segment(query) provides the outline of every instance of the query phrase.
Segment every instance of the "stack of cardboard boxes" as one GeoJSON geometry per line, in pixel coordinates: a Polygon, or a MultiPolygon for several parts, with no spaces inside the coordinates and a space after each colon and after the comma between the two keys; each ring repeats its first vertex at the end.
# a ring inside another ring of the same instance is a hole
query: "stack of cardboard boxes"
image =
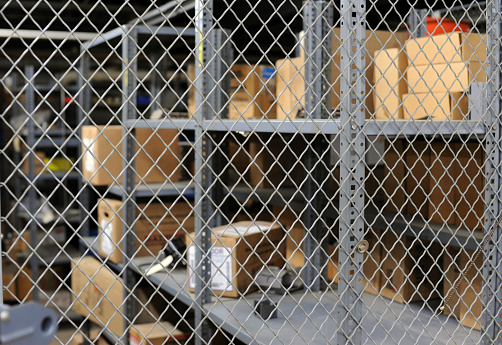
{"type": "Polygon", "coordinates": [[[385,119],[389,118],[402,119],[460,120],[469,119],[469,88],[473,82],[486,82],[486,70],[484,65],[486,58],[486,45],[484,36],[479,34],[456,32],[454,33],[410,39],[406,42],[405,49],[383,49],[376,52],[375,56],[374,75],[375,91],[373,95],[376,106],[375,118],[380,119],[385,119]]]}
{"type": "MultiPolygon", "coordinates": [[[[385,159],[388,172],[384,185],[387,197],[386,209],[393,212],[408,213],[409,217],[440,224],[449,227],[463,227],[471,231],[479,231],[483,229],[484,204],[484,157],[482,146],[477,143],[450,142],[430,142],[417,140],[410,144],[402,140],[396,140],[388,145],[385,159]]],[[[454,293],[444,313],[455,315],[463,325],[479,329],[480,325],[477,321],[481,314],[480,298],[482,278],[480,273],[482,269],[482,256],[480,256],[458,289],[454,293]]],[[[447,296],[473,257],[474,252],[448,246],[445,252],[440,245],[422,241],[421,245],[426,244],[430,253],[442,253],[443,262],[442,266],[443,278],[439,276],[436,269],[427,269],[427,282],[443,282],[443,297],[447,296]]],[[[384,245],[396,242],[395,240],[383,240],[384,245]]],[[[394,252],[390,252],[389,257],[396,257],[394,252]]],[[[414,241],[410,238],[403,242],[409,248],[406,241],[414,241]]],[[[382,265],[384,273],[388,270],[382,265]]],[[[436,259],[436,263],[441,263],[440,259],[436,259]]],[[[431,263],[427,267],[436,267],[431,263]]],[[[393,279],[387,276],[387,281],[393,279]]],[[[392,251],[396,250],[394,245],[392,251]]]]}

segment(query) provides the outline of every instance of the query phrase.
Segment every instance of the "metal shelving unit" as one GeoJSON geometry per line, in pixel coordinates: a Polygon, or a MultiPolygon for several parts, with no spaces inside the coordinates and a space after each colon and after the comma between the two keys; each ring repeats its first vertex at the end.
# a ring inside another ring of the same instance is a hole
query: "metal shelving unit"
{"type": "MultiPolygon", "coordinates": [[[[499,200],[500,153],[497,146],[502,136],[502,130],[495,114],[499,114],[500,100],[490,102],[490,119],[483,121],[438,122],[434,121],[369,121],[365,120],[364,102],[366,89],[363,74],[366,68],[364,51],[365,25],[361,14],[366,12],[366,2],[362,0],[341,0],[344,13],[341,19],[343,43],[341,70],[343,74],[341,90],[355,90],[342,99],[340,118],[333,118],[320,107],[319,96],[329,87],[320,70],[328,57],[322,52],[331,51],[329,42],[320,40],[330,28],[325,24],[332,22],[333,11],[327,1],[307,1],[304,9],[307,61],[306,68],[307,101],[305,108],[306,119],[284,120],[226,120],[224,107],[227,95],[223,85],[216,86],[214,80],[224,80],[224,60],[232,55],[222,43],[226,32],[214,29],[211,4],[196,0],[196,25],[195,46],[200,52],[201,62],[196,65],[197,83],[196,108],[202,109],[194,118],[154,120],[138,119],[135,108],[137,39],[139,35],[157,33],[156,29],[124,26],[86,44],[87,49],[118,37],[122,38],[123,69],[128,72],[122,82],[123,101],[122,120],[126,125],[124,132],[127,141],[123,154],[127,161],[132,161],[134,149],[134,128],[162,128],[195,131],[196,147],[195,183],[165,188],[150,187],[136,188],[133,172],[134,162],[125,166],[124,185],[112,187],[111,192],[122,197],[126,205],[124,215],[125,253],[134,253],[134,241],[129,227],[135,215],[134,200],[142,196],[193,193],[197,199],[195,229],[196,261],[201,263],[196,272],[195,294],[187,292],[187,278],[185,272],[176,271],[156,274],[146,279],[195,310],[196,344],[210,338],[208,321],[215,323],[243,342],[269,344],[272,338],[278,343],[292,343],[298,332],[309,341],[344,344],[348,343],[361,344],[364,340],[364,330],[381,327],[382,339],[371,338],[378,342],[396,336],[404,342],[429,344],[433,341],[463,341],[467,333],[489,344],[482,336],[498,338],[497,325],[490,323],[489,315],[483,318],[490,331],[480,334],[459,326],[457,322],[440,315],[438,324],[428,325],[428,332],[413,337],[399,320],[404,315],[420,316],[428,324],[434,312],[413,304],[398,304],[378,299],[363,292],[363,254],[345,249],[357,247],[363,239],[365,222],[400,233],[416,235],[415,230],[421,229],[421,237],[476,250],[486,235],[461,228],[453,232],[440,225],[417,221],[409,217],[389,212],[371,212],[364,200],[365,163],[363,159],[366,149],[365,139],[369,136],[469,136],[487,144],[486,175],[495,180],[486,191],[487,210],[484,224],[486,234],[502,209],[499,200]],[[305,184],[304,200],[298,199],[294,191],[254,190],[233,188],[228,192],[241,200],[249,198],[270,203],[288,203],[302,209],[307,205],[305,215],[306,221],[305,256],[310,258],[305,271],[306,291],[289,294],[278,301],[280,314],[288,315],[288,319],[262,321],[248,316],[253,312],[248,300],[261,298],[257,293],[238,299],[214,298],[208,288],[211,274],[208,251],[211,241],[211,228],[221,224],[222,218],[212,216],[225,188],[215,183],[214,173],[219,171],[221,162],[217,156],[207,158],[220,134],[228,132],[276,133],[285,134],[301,133],[313,138],[320,134],[333,135],[340,134],[340,195],[337,207],[346,222],[340,222],[340,247],[338,267],[341,273],[337,292],[326,284],[325,274],[317,269],[326,266],[323,236],[325,230],[316,218],[316,210],[324,209],[326,201],[317,194],[326,173],[315,162],[325,144],[321,138],[314,139],[306,155],[306,168],[311,172],[305,184]],[[300,309],[312,316],[310,320],[296,319],[294,311],[300,309]],[[210,43],[203,50],[201,38],[210,43]],[[367,313],[367,306],[372,306],[371,313],[367,313]],[[330,334],[329,340],[320,335],[330,334]],[[328,315],[336,315],[336,321],[328,315]]],[[[500,299],[499,279],[493,279],[493,267],[498,267],[502,233],[499,228],[484,250],[488,263],[483,270],[484,279],[490,283],[482,302],[494,313],[500,309],[496,301],[500,299]]],[[[499,49],[500,23],[490,21],[488,48],[495,53],[490,56],[490,66],[498,66],[501,58],[499,49]]],[[[135,285],[133,274],[142,274],[140,267],[149,263],[146,258],[123,262],[125,288],[135,285]]],[[[502,83],[497,70],[489,84],[493,90],[499,90],[502,83]]],[[[126,317],[133,319],[134,313],[131,303],[126,303],[126,317]]],[[[183,31],[174,29],[165,35],[178,35],[183,31]]],[[[494,3],[489,14],[498,13],[494,3]]]]}

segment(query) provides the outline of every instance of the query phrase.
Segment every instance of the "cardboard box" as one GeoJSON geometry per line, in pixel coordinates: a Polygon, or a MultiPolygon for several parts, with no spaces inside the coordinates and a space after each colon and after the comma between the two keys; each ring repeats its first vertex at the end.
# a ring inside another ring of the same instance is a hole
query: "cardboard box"
{"type": "MultiPolygon", "coordinates": [[[[477,330],[481,330],[482,303],[481,299],[483,284],[483,254],[480,254],[474,264],[466,274],[460,285],[461,297],[459,318],[462,324],[463,325],[477,330]]],[[[465,269],[473,259],[475,254],[473,251],[468,250],[465,252],[461,252],[460,260],[461,270],[464,271],[465,269]]]]}
{"type": "MultiPolygon", "coordinates": [[[[242,294],[250,292],[257,288],[253,284],[253,278],[257,271],[265,265],[271,265],[282,267],[284,263],[285,248],[284,233],[281,227],[276,223],[258,221],[254,222],[248,221],[244,221],[213,228],[212,245],[210,252],[212,261],[210,289],[218,296],[233,297],[238,297],[242,294]]],[[[194,271],[198,265],[195,261],[195,255],[194,234],[189,234],[186,238],[188,249],[187,258],[188,264],[187,268],[189,281],[189,291],[194,292],[195,284],[195,275],[194,271]]]]}
{"type": "MultiPolygon", "coordinates": [[[[276,64],[278,71],[277,79],[278,81],[276,97],[278,101],[277,110],[277,119],[284,119],[287,117],[294,119],[299,111],[304,105],[305,83],[305,75],[304,68],[305,54],[302,50],[300,58],[286,62],[279,60],[276,64]],[[293,87],[287,87],[288,82],[292,83],[293,87]],[[278,85],[281,78],[284,81],[278,85]]],[[[366,81],[366,96],[367,118],[374,112],[373,96],[371,95],[374,69],[372,68],[374,52],[382,49],[397,48],[403,47],[407,37],[407,33],[380,31],[373,31],[367,30],[366,33],[366,81]]],[[[333,28],[333,35],[332,52],[333,56],[331,68],[331,110],[337,109],[340,103],[340,75],[341,33],[340,28],[333,28]]],[[[304,43],[301,47],[305,47],[304,43]]]]}
{"type": "Polygon", "coordinates": [[[303,217],[300,216],[300,212],[294,211],[287,207],[285,208],[273,205],[272,210],[274,217],[286,230],[286,259],[289,264],[298,267],[303,267],[305,262],[304,253],[304,244],[305,232],[303,220],[303,217]]]}
{"type": "Polygon", "coordinates": [[[421,141],[417,140],[407,149],[405,157],[407,170],[406,183],[406,195],[408,196],[406,205],[407,213],[413,215],[418,219],[428,219],[429,213],[430,169],[430,145],[425,141],[421,141]]]}
{"type": "MultiPolygon", "coordinates": [[[[275,107],[274,98],[276,86],[275,68],[271,66],[261,65],[234,64],[231,69],[228,115],[229,119],[238,119],[242,117],[249,118],[261,118],[265,116],[268,118],[275,118],[275,107]]],[[[194,116],[196,112],[195,95],[196,97],[195,81],[196,75],[195,66],[192,64],[187,67],[188,86],[188,98],[187,105],[189,116],[194,116]]]]}
{"type": "Polygon", "coordinates": [[[249,141],[249,154],[251,158],[249,165],[249,182],[251,186],[263,188],[292,187],[299,186],[305,175],[305,170],[300,158],[303,154],[306,147],[306,142],[300,139],[289,142],[285,141],[283,137],[266,135],[255,135],[249,141]]]}
{"type": "MultiPolygon", "coordinates": [[[[191,204],[181,201],[174,203],[168,203],[164,204],[158,203],[142,204],[138,205],[136,212],[135,230],[136,240],[134,257],[156,255],[164,246],[168,238],[184,236],[188,233],[193,232],[194,226],[193,206],[191,204]]],[[[99,239],[99,254],[116,263],[121,263],[123,258],[122,252],[123,250],[123,220],[122,216],[123,212],[123,205],[122,201],[110,199],[103,199],[98,205],[99,239]]]]}
{"type": "Polygon", "coordinates": [[[459,302],[460,298],[460,290],[452,290],[456,283],[459,276],[461,267],[460,256],[460,249],[452,246],[448,246],[445,251],[443,258],[443,270],[444,274],[443,287],[443,301],[448,297],[451,292],[451,297],[449,301],[445,306],[443,313],[446,315],[450,315],[451,314],[457,317],[460,315],[460,306],[459,302]]]}
{"type": "MultiPolygon", "coordinates": [[[[382,247],[381,243],[378,239],[381,235],[381,231],[374,229],[372,230],[368,230],[364,237],[369,243],[369,248],[364,255],[363,268],[363,281],[364,291],[374,295],[378,295],[381,288],[381,274],[380,266],[382,259],[382,247]]],[[[328,281],[338,284],[339,282],[339,273],[338,266],[339,262],[338,251],[339,250],[337,246],[329,246],[328,275],[328,281]]]]}
{"type": "Polygon", "coordinates": [[[166,321],[159,321],[153,323],[133,325],[130,330],[130,345],[172,345],[185,344],[190,335],[184,333],[177,329],[170,323],[166,321]]]}
{"type": "MultiPolygon", "coordinates": [[[[123,126],[82,126],[82,140],[83,144],[82,151],[84,155],[82,162],[83,176],[93,184],[101,186],[110,185],[116,182],[121,183],[124,159],[122,150],[126,140],[123,136],[123,126]]],[[[137,141],[136,148],[137,155],[135,161],[136,182],[141,182],[140,177],[145,183],[166,182],[166,177],[173,181],[178,181],[179,177],[178,168],[179,164],[178,153],[179,155],[178,130],[162,129],[154,132],[150,129],[136,129],[135,137],[137,141]]]]}
{"type": "MultiPolygon", "coordinates": [[[[101,330],[95,329],[94,329],[90,331],[89,339],[92,341],[92,344],[99,345],[111,345],[102,337],[100,337],[101,330]]],[[[83,345],[88,344],[84,342],[84,336],[81,332],[76,334],[75,333],[70,344],[73,345],[83,345]]]]}
{"type": "Polygon", "coordinates": [[[24,301],[28,301],[32,300],[32,294],[33,284],[31,278],[31,270],[26,266],[23,268],[8,262],[2,264],[2,284],[4,288],[3,293],[3,300],[13,302],[24,301]]]}
{"type": "MultiPolygon", "coordinates": [[[[117,336],[122,337],[125,331],[124,326],[124,286],[123,280],[114,274],[109,268],[93,257],[72,258],[71,284],[72,288],[72,308],[81,315],[88,318],[99,326],[104,327],[117,336]]],[[[140,324],[154,322],[160,318],[160,314],[155,308],[155,303],[151,300],[152,296],[147,296],[141,289],[136,288],[134,292],[134,300],[138,305],[136,309],[139,312],[134,321],[140,324]]]]}
{"type": "Polygon", "coordinates": [[[455,220],[455,224],[461,226],[465,226],[469,228],[482,230],[485,208],[484,187],[485,189],[484,168],[485,157],[483,146],[478,143],[469,143],[455,143],[455,149],[458,159],[455,174],[456,178],[455,191],[455,205],[457,216],[455,220]]]}
{"type": "Polygon", "coordinates": [[[416,120],[420,120],[427,119],[440,121],[457,120],[464,120],[468,119],[469,110],[468,105],[468,97],[466,93],[462,92],[455,92],[451,93],[447,92],[435,92],[415,93],[413,92],[403,95],[403,112],[406,119],[412,118],[416,120]]]}
{"type": "Polygon", "coordinates": [[[404,213],[406,210],[406,203],[407,199],[406,188],[406,164],[404,146],[405,148],[405,140],[394,140],[394,141],[386,143],[385,160],[385,176],[383,182],[386,200],[385,210],[404,213]]]}
{"type": "Polygon", "coordinates": [[[456,164],[453,158],[454,145],[449,145],[442,142],[433,142],[431,145],[430,170],[430,176],[429,213],[429,220],[439,223],[455,224],[455,186],[457,183],[457,176],[455,173],[456,164]]]}
{"type": "Polygon", "coordinates": [[[442,245],[438,243],[433,243],[414,237],[400,235],[387,231],[382,237],[382,260],[381,264],[382,276],[380,296],[402,303],[433,299],[439,296],[438,285],[442,279],[442,264],[438,255],[442,250],[442,245]]]}
{"type": "Polygon", "coordinates": [[[375,52],[374,64],[373,81],[374,88],[373,97],[375,115],[375,119],[387,119],[391,118],[398,119],[403,119],[402,97],[407,91],[406,74],[407,60],[405,52],[400,48],[391,48],[389,49],[383,49],[375,52]]]}
{"type": "Polygon", "coordinates": [[[242,117],[249,118],[259,118],[266,117],[268,118],[276,118],[274,98],[276,88],[276,84],[275,68],[271,66],[259,65],[236,64],[231,67],[230,88],[230,94],[228,114],[229,119],[238,119],[242,117]]]}
{"type": "MultiPolygon", "coordinates": [[[[34,162],[35,170],[35,174],[37,175],[44,172],[46,167],[45,168],[45,163],[44,163],[46,156],[44,152],[35,152],[34,162]]],[[[23,155],[24,159],[23,170],[26,175],[29,174],[29,161],[28,163],[29,158],[30,157],[25,154],[23,155]]]]}
{"type": "Polygon", "coordinates": [[[470,250],[466,250],[448,246],[444,262],[445,279],[444,288],[444,299],[451,294],[453,295],[445,307],[444,311],[446,315],[453,314],[460,321],[462,325],[479,330],[481,329],[481,323],[482,303],[481,299],[483,280],[482,276],[483,264],[483,254],[479,255],[474,264],[466,273],[465,270],[474,258],[475,252],[470,250]],[[452,290],[460,278],[464,272],[466,277],[462,279],[459,286],[456,290],[452,290]]]}
{"type": "Polygon", "coordinates": [[[481,63],[486,61],[487,52],[486,51],[486,36],[478,34],[472,33],[455,32],[447,34],[421,37],[406,41],[406,51],[408,56],[409,64],[412,65],[447,64],[459,62],[467,63],[472,62],[481,63]]]}
{"type": "Polygon", "coordinates": [[[422,93],[437,92],[441,93],[448,92],[452,93],[461,92],[468,92],[471,82],[486,82],[486,68],[481,63],[471,62],[467,64],[462,62],[456,62],[458,63],[442,64],[418,65],[410,65],[407,71],[408,91],[415,93],[422,93]]]}

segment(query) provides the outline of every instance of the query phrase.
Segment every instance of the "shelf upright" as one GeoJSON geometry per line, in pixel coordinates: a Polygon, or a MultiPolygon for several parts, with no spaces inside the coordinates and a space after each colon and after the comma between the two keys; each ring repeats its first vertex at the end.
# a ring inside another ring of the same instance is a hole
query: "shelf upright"
{"type": "MultiPolygon", "coordinates": [[[[488,55],[487,76],[487,98],[488,104],[485,121],[487,126],[485,176],[486,181],[485,200],[484,235],[488,235],[501,216],[502,208],[502,197],[500,188],[502,183],[502,175],[500,143],[502,139],[502,101],[499,96],[502,88],[502,73],[500,64],[502,60],[500,38],[502,34],[502,21],[500,17],[502,5],[500,0],[490,1],[487,7],[487,51],[488,55]]],[[[483,263],[483,291],[481,295],[483,315],[481,319],[482,331],[481,345],[496,344],[502,342],[501,313],[502,292],[500,288],[502,281],[502,268],[500,264],[502,257],[502,229],[499,225],[483,249],[484,258],[483,263]]]]}
{"type": "MultiPolygon", "coordinates": [[[[136,181],[135,176],[135,128],[128,129],[125,124],[128,120],[136,118],[137,69],[138,37],[138,32],[135,27],[125,26],[122,35],[122,41],[121,45],[122,51],[122,102],[123,106],[122,110],[123,136],[125,143],[122,154],[124,159],[123,180],[123,186],[125,193],[122,198],[124,223],[123,228],[124,248],[123,263],[124,269],[123,273],[125,304],[125,311],[124,328],[127,334],[136,315],[135,308],[133,289],[135,282],[133,271],[129,267],[131,263],[130,259],[135,251],[135,214],[136,208],[134,188],[136,181]]],[[[129,339],[128,335],[124,341],[129,345],[129,339]]]]}
{"type": "Polygon", "coordinates": [[[340,9],[341,13],[341,82],[340,93],[341,103],[340,124],[341,128],[340,141],[340,152],[339,243],[339,280],[338,291],[340,299],[337,309],[339,327],[338,336],[338,344],[362,344],[362,329],[361,325],[362,315],[363,271],[364,252],[362,242],[364,235],[364,199],[365,161],[365,137],[362,129],[365,123],[365,70],[366,66],[365,35],[365,24],[366,4],[365,0],[342,0],[340,9]]]}
{"type": "MultiPolygon", "coordinates": [[[[305,192],[306,202],[305,225],[305,255],[306,259],[305,280],[305,289],[309,291],[321,291],[324,287],[327,276],[327,251],[326,230],[322,219],[323,211],[326,206],[325,190],[323,186],[327,180],[328,173],[327,168],[329,147],[324,134],[318,133],[308,137],[309,142],[306,154],[306,177],[305,192]]],[[[331,26],[333,22],[333,7],[330,1],[317,1],[309,0],[304,8],[305,53],[305,68],[306,72],[305,83],[306,96],[305,109],[305,117],[309,120],[318,120],[329,117],[329,112],[326,106],[331,104],[330,98],[331,96],[330,87],[325,76],[330,76],[332,43],[331,26]]]]}
{"type": "Polygon", "coordinates": [[[214,76],[210,75],[211,69],[217,62],[214,43],[210,40],[213,24],[212,12],[213,0],[197,0],[195,5],[196,47],[195,65],[196,69],[196,95],[195,100],[196,104],[195,147],[195,222],[194,226],[195,234],[195,261],[198,265],[195,269],[195,297],[196,301],[195,312],[195,344],[199,345],[210,342],[211,333],[208,321],[204,318],[203,305],[211,302],[211,293],[209,287],[211,272],[210,254],[211,240],[211,227],[215,225],[214,208],[209,192],[213,181],[213,176],[209,158],[214,146],[210,137],[203,127],[204,120],[212,119],[215,104],[211,104],[208,96],[211,91],[215,91],[215,81],[214,76]]]}
{"type": "MultiPolygon", "coordinates": [[[[81,47],[80,61],[78,71],[77,86],[80,91],[78,95],[77,122],[77,127],[76,131],[79,138],[82,138],[82,126],[88,125],[89,121],[90,102],[91,98],[90,93],[90,87],[88,82],[90,67],[90,58],[86,47],[81,47]]],[[[88,212],[90,209],[90,190],[83,181],[79,178],[79,198],[82,210],[80,213],[81,218],[80,221],[80,227],[79,234],[84,237],[90,235],[90,216],[88,212]]],[[[82,166],[83,164],[82,159],[79,164],[80,171],[83,171],[82,166]]]]}

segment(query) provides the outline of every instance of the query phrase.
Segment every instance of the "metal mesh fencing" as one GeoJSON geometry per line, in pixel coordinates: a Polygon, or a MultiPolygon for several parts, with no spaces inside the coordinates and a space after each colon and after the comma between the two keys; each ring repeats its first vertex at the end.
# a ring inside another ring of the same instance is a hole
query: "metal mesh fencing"
{"type": "MultiPolygon", "coordinates": [[[[59,330],[52,344],[502,344],[501,191],[500,46],[502,9],[500,2],[396,1],[254,1],[200,0],[143,2],[132,1],[69,1],[5,2],[0,9],[2,88],[1,212],[3,304],[36,302],[57,311],[59,330]]],[[[10,334],[12,322],[0,316],[0,336],[10,334]]]]}

